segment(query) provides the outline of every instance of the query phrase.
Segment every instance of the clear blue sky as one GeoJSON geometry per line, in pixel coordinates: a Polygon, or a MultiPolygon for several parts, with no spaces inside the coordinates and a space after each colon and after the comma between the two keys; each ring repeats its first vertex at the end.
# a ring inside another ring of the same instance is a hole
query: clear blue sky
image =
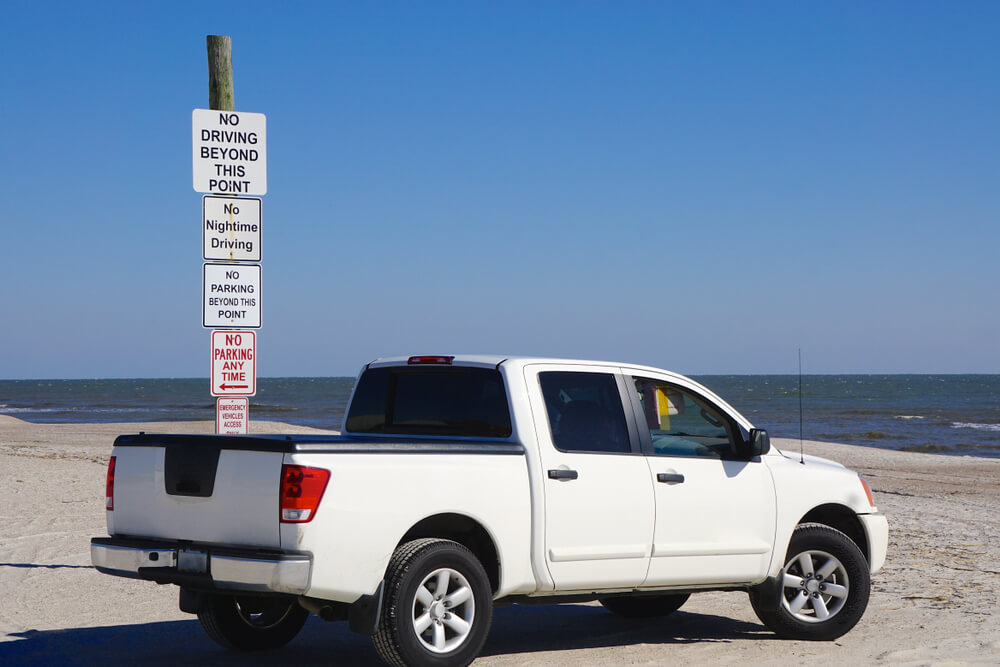
{"type": "Polygon", "coordinates": [[[478,352],[602,358],[653,364],[688,373],[792,373],[801,347],[806,372],[1000,372],[1000,2],[298,3],[36,3],[6,5],[0,23],[0,378],[208,377],[210,333],[201,327],[201,195],[191,189],[191,109],[207,107],[206,34],[232,35],[237,109],[268,115],[268,192],[263,201],[263,327],[259,332],[259,375],[354,375],[365,361],[388,354],[478,352]]]}

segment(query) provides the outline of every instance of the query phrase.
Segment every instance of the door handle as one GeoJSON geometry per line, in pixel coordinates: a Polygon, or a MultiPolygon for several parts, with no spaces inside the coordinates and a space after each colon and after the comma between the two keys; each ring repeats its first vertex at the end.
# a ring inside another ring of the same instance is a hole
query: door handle
{"type": "Polygon", "coordinates": [[[683,483],[685,480],[684,474],[674,473],[657,473],[657,481],[663,483],[683,483]]]}
{"type": "Polygon", "coordinates": [[[551,469],[547,471],[549,479],[564,480],[574,480],[578,478],[578,473],[576,470],[568,469],[551,469]]]}

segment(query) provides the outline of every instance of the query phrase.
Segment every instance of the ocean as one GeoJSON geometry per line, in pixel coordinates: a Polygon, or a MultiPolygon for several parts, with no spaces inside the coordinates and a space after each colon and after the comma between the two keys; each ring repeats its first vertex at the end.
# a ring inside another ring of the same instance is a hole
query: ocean
{"type": "MultiPolygon", "coordinates": [[[[802,436],[807,439],[871,446],[880,448],[1000,458],[1000,375],[808,375],[802,377],[802,436]]],[[[214,420],[214,399],[209,395],[208,379],[194,379],[4,380],[0,380],[0,412],[31,422],[58,423],[214,420]]],[[[258,378],[258,394],[250,399],[251,420],[273,420],[326,429],[339,429],[355,378],[258,378]]],[[[766,428],[773,437],[799,438],[799,377],[792,375],[713,375],[693,377],[720,395],[758,427],[766,428]]]]}

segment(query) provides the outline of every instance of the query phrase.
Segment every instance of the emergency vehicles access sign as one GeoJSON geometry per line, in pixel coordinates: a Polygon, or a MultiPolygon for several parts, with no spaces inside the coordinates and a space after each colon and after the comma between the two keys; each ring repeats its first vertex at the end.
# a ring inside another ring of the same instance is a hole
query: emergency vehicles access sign
{"type": "Polygon", "coordinates": [[[216,433],[226,435],[242,435],[248,433],[249,407],[249,400],[245,397],[218,397],[217,402],[216,423],[216,433]]]}

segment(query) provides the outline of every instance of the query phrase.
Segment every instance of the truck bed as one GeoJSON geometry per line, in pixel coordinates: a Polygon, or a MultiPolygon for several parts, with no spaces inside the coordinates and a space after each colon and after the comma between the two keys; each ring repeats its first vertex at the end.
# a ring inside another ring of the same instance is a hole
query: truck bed
{"type": "Polygon", "coordinates": [[[524,454],[521,444],[498,442],[494,439],[472,440],[435,439],[345,435],[262,435],[232,436],[143,433],[119,436],[115,442],[116,467],[115,511],[110,513],[112,534],[118,536],[180,540],[275,548],[281,548],[278,499],[281,468],[287,454],[480,454],[485,455],[524,454]]]}

